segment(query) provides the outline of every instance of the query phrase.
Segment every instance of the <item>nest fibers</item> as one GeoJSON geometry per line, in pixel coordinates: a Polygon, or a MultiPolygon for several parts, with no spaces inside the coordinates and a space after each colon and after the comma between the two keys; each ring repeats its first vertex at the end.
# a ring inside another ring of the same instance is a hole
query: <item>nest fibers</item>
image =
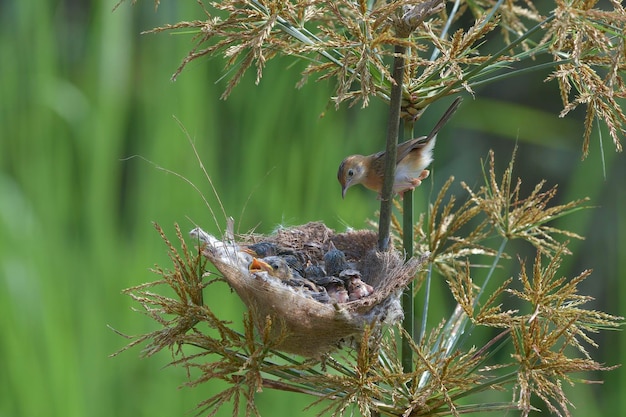
{"type": "Polygon", "coordinates": [[[395,324],[403,318],[400,300],[401,292],[413,278],[422,262],[418,259],[412,259],[405,263],[399,253],[392,251],[381,253],[376,250],[377,235],[370,231],[353,231],[337,234],[321,223],[313,222],[302,226],[280,229],[271,236],[247,236],[237,243],[232,236],[222,240],[208,234],[198,227],[189,233],[205,245],[202,253],[221,273],[252,313],[257,328],[263,326],[267,316],[280,325],[271,327],[278,341],[277,349],[308,357],[319,356],[348,341],[359,339],[368,325],[378,329],[383,324],[395,324]],[[333,292],[328,282],[343,284],[347,294],[343,296],[333,292]],[[329,265],[331,252],[342,257],[341,267],[329,265]],[[320,275],[328,275],[328,269],[336,276],[313,277],[315,271],[320,275]],[[281,262],[284,266],[282,272],[273,271],[281,262]],[[272,268],[257,267],[270,264],[272,268]],[[349,290],[356,286],[361,290],[349,290]]]}

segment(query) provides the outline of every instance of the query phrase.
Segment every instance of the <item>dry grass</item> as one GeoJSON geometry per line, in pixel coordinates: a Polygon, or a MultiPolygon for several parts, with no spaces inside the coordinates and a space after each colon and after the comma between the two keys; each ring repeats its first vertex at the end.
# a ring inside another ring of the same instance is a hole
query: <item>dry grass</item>
{"type": "Polygon", "coordinates": [[[552,69],[546,81],[557,80],[563,103],[561,118],[582,104],[586,113],[582,150],[586,156],[594,122],[606,124],[616,150],[621,151],[626,118],[617,99],[626,97],[624,31],[626,12],[620,1],[612,0],[606,10],[597,8],[597,1],[556,1],[549,10],[540,12],[533,2],[484,0],[470,2],[458,1],[450,8],[441,0],[433,0],[416,4],[410,0],[393,1],[311,0],[306,2],[241,0],[198,2],[205,18],[166,25],[147,32],[152,33],[176,30],[194,33],[195,44],[174,74],[174,80],[190,62],[209,55],[222,54],[226,59],[226,71],[229,81],[222,97],[227,98],[249,68],[254,68],[258,84],[268,61],[279,55],[289,55],[307,62],[300,85],[311,77],[336,80],[335,104],[361,102],[365,107],[373,96],[389,101],[391,87],[394,83],[389,62],[395,47],[402,47],[406,64],[403,88],[403,117],[409,121],[418,118],[425,107],[442,97],[464,91],[474,94],[473,87],[543,68],[552,69]],[[551,57],[552,63],[538,64],[537,57],[551,57]],[[474,22],[463,28],[458,22],[474,22]]]}
{"type": "MultiPolygon", "coordinates": [[[[461,203],[448,193],[452,178],[443,188],[428,211],[415,223],[415,256],[429,259],[418,274],[417,283],[429,282],[436,271],[442,274],[458,306],[434,328],[423,325],[423,335],[414,339],[398,327],[379,320],[361,322],[348,348],[320,350],[306,360],[283,353],[296,332],[281,309],[268,309],[240,291],[206,240],[192,250],[178,230],[179,250],[160,232],[167,244],[173,264],[173,270],[155,269],[161,280],[127,290],[148,315],[164,327],[135,339],[129,346],[148,342],[143,354],[150,355],[167,348],[177,357],[173,363],[195,371],[191,386],[217,379],[226,382],[228,387],[200,404],[200,410],[214,416],[226,402],[234,402],[234,416],[243,405],[246,415],[259,415],[253,398],[263,387],[309,394],[327,406],[320,414],[347,415],[356,407],[362,415],[382,414],[394,416],[458,415],[473,412],[517,410],[528,416],[535,396],[554,414],[569,417],[571,402],[562,385],[575,383],[574,373],[612,369],[593,360],[587,349],[597,346],[592,337],[596,331],[619,327],[623,318],[583,308],[591,298],[578,293],[578,285],[592,273],[588,270],[572,278],[557,276],[562,258],[570,255],[566,239],[579,239],[576,234],[553,227],[551,221],[583,209],[584,200],[551,206],[558,189],[545,189],[542,181],[525,197],[521,195],[521,180],[513,180],[513,160],[500,178],[491,152],[484,174],[484,185],[475,190],[462,182],[469,196],[461,203]],[[243,333],[236,332],[203,302],[203,288],[226,280],[248,306],[243,333]],[[498,276],[501,261],[517,257],[507,249],[509,240],[527,241],[537,252],[530,274],[522,259],[518,278],[498,276]],[[479,393],[494,389],[509,391],[509,401],[484,404],[479,393]],[[408,340],[413,362],[409,370],[402,363],[396,341],[401,336],[408,340]],[[496,335],[486,343],[467,336],[471,328],[491,329],[496,335]],[[161,284],[173,289],[176,297],[165,297],[151,290],[161,284]],[[207,267],[205,256],[219,269],[218,273],[207,267]],[[195,347],[193,356],[183,353],[186,345],[195,347]]],[[[594,121],[606,123],[616,150],[620,151],[625,119],[617,99],[626,95],[623,79],[625,10],[619,1],[610,1],[610,10],[598,10],[594,1],[556,1],[552,10],[543,13],[529,1],[457,1],[449,8],[441,1],[332,1],[312,0],[307,2],[226,0],[200,4],[204,18],[160,27],[149,32],[192,30],[195,44],[172,78],[176,78],[189,63],[206,55],[223,54],[229,81],[222,97],[226,99],[247,71],[254,67],[258,83],[270,58],[286,54],[307,61],[301,84],[311,77],[336,80],[334,102],[367,105],[372,97],[392,102],[392,86],[403,88],[396,103],[405,121],[413,124],[429,104],[445,96],[463,91],[473,95],[475,87],[546,67],[553,71],[547,80],[557,80],[564,108],[561,117],[582,104],[586,110],[583,151],[586,155],[594,121]],[[403,64],[403,77],[397,79],[389,68],[392,59],[403,64]],[[536,64],[538,56],[550,57],[550,63],[536,64]]],[[[242,279],[259,279],[243,262],[242,279]]],[[[349,308],[336,304],[337,314],[320,320],[335,320],[349,308]]],[[[396,218],[393,223],[396,243],[403,234],[396,218]]],[[[307,310],[301,320],[310,320],[315,310],[307,310]]],[[[223,240],[237,249],[233,235],[223,240]]],[[[272,283],[267,291],[274,291],[281,283],[272,283]]]]}
{"type": "MultiPolygon", "coordinates": [[[[200,411],[214,416],[223,404],[231,402],[246,408],[246,414],[259,415],[254,402],[255,394],[265,388],[308,394],[325,405],[324,411],[339,416],[350,414],[354,405],[365,416],[375,413],[400,416],[457,415],[472,412],[519,410],[526,416],[533,408],[530,401],[537,397],[556,415],[569,417],[571,402],[563,390],[563,385],[576,383],[575,373],[613,369],[595,361],[588,350],[598,346],[592,336],[600,330],[618,328],[623,318],[584,308],[592,298],[578,293],[579,284],[592,274],[588,269],[572,279],[557,275],[562,258],[568,255],[567,244],[557,237],[576,237],[568,232],[549,227],[550,220],[581,210],[584,200],[550,207],[555,190],[542,191],[539,183],[527,197],[520,196],[519,183],[512,180],[512,162],[498,181],[491,153],[484,185],[476,192],[465,186],[469,198],[458,206],[452,195],[444,205],[449,187],[443,188],[430,212],[417,223],[416,255],[429,260],[420,269],[424,275],[439,270],[447,279],[448,289],[458,304],[447,320],[426,331],[424,338],[409,341],[413,356],[413,370],[403,370],[396,340],[404,332],[400,327],[377,320],[365,321],[372,305],[367,299],[336,305],[337,317],[318,315],[315,309],[300,309],[298,321],[327,320],[326,333],[339,318],[351,314],[363,325],[358,332],[351,332],[353,342],[345,344],[347,335],[336,333],[337,345],[306,358],[284,354],[294,346],[285,342],[301,331],[280,308],[266,309],[258,299],[240,291],[222,262],[240,258],[232,251],[239,247],[226,235],[228,245],[211,250],[202,238],[197,248],[191,248],[178,229],[179,251],[156,226],[167,245],[174,269],[154,268],[160,280],[126,290],[143,308],[143,312],[162,325],[162,329],[136,338],[128,347],[146,342],[143,354],[149,356],[168,348],[175,357],[173,364],[187,368],[195,377],[190,386],[220,379],[228,386],[198,406],[200,411]],[[203,290],[210,285],[230,283],[250,309],[243,317],[244,333],[237,332],[203,301],[203,290]],[[499,276],[497,266],[506,257],[505,243],[512,239],[526,240],[538,250],[530,273],[522,260],[518,279],[499,276]],[[494,389],[510,391],[510,401],[483,404],[479,393],[494,389]],[[464,337],[471,327],[494,329],[495,337],[487,342],[464,337]],[[477,284],[472,276],[485,267],[473,260],[488,256],[493,260],[487,280],[477,284]],[[162,285],[173,289],[174,297],[161,296],[154,288],[162,285]],[[496,289],[487,295],[484,291],[490,278],[496,282],[496,289]],[[205,256],[219,268],[217,273],[207,266],[205,256]],[[492,248],[499,238],[499,249],[492,248]],[[186,353],[192,347],[194,354],[186,353]]],[[[303,250],[320,251],[303,234],[307,226],[280,230],[273,236],[246,235],[238,242],[243,245],[260,240],[292,245],[303,250]]],[[[265,290],[279,294],[272,303],[285,299],[283,282],[248,272],[245,264],[241,279],[263,284],[265,290]]],[[[353,232],[353,238],[375,244],[370,232],[353,232]]],[[[334,235],[326,227],[320,237],[328,242],[334,235]]],[[[337,240],[350,253],[348,235],[337,240]]],[[[314,232],[324,225],[312,224],[314,232]]],[[[356,253],[367,253],[361,245],[356,253]]],[[[374,294],[371,302],[381,302],[374,294]]],[[[385,291],[382,283],[376,291],[385,291]]]]}

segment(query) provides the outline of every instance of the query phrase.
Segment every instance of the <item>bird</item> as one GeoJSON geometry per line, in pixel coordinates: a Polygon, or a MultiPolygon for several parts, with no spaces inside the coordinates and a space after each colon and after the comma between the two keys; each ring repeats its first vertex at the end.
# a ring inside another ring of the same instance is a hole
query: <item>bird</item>
{"type": "Polygon", "coordinates": [[[374,290],[372,286],[362,281],[361,277],[361,272],[357,270],[352,269],[348,269],[341,272],[339,276],[343,281],[346,289],[349,295],[349,301],[354,301],[368,296],[372,294],[374,290]]]}
{"type": "Polygon", "coordinates": [[[297,270],[292,269],[289,263],[289,260],[284,257],[274,256],[269,256],[262,259],[254,257],[249,266],[249,271],[253,273],[263,272],[264,271],[281,282],[300,291],[306,295],[321,303],[327,303],[332,300],[327,293],[325,288],[310,280],[302,277],[297,270]]]}
{"type": "Polygon", "coordinates": [[[304,275],[307,279],[314,280],[325,277],[326,276],[326,272],[324,268],[322,266],[318,265],[309,265],[305,267],[304,271],[304,275]]]}
{"type": "Polygon", "coordinates": [[[350,301],[348,292],[342,284],[338,284],[332,283],[326,289],[329,299],[333,304],[337,304],[344,303],[350,301]]]}
{"type": "Polygon", "coordinates": [[[278,244],[271,242],[262,241],[257,243],[246,245],[243,250],[257,257],[279,256],[284,255],[292,255],[295,253],[292,249],[279,246],[278,244]]]}
{"type": "MultiPolygon", "coordinates": [[[[433,160],[432,154],[437,134],[457,109],[461,101],[461,97],[457,97],[428,135],[412,139],[399,144],[397,148],[396,169],[393,187],[393,192],[402,196],[404,192],[415,189],[430,173],[426,168],[433,160]]],[[[385,150],[368,156],[358,155],[352,155],[345,158],[340,164],[337,176],[342,189],[342,198],[344,198],[348,189],[353,185],[361,184],[367,188],[378,192],[380,198],[382,192],[385,162],[385,150]]]]}
{"type": "Polygon", "coordinates": [[[329,250],[323,255],[324,264],[326,271],[329,276],[338,276],[344,270],[349,268],[349,265],[346,259],[344,252],[336,248],[333,242],[331,240],[329,250]]]}
{"type": "Polygon", "coordinates": [[[286,260],[278,256],[269,256],[262,259],[254,257],[249,266],[249,272],[260,272],[265,271],[270,275],[282,281],[287,281],[295,277],[297,278],[301,278],[297,273],[292,270],[286,260]]]}

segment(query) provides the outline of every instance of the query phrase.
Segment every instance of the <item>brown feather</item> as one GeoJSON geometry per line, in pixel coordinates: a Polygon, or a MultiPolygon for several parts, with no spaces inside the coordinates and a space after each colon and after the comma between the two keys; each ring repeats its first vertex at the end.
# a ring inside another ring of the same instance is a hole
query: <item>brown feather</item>
{"type": "MultiPolygon", "coordinates": [[[[397,152],[396,165],[412,152],[422,148],[432,140],[455,112],[463,98],[459,97],[458,96],[442,116],[438,122],[427,136],[423,136],[403,142],[398,145],[397,152]]],[[[370,156],[373,160],[369,169],[373,169],[377,176],[384,176],[385,156],[386,151],[382,151],[370,156]]]]}

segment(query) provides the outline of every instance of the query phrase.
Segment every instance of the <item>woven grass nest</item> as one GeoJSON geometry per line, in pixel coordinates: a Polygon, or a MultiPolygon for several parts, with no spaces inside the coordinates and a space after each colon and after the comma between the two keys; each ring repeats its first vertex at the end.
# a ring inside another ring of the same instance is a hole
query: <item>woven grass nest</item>
{"type": "Polygon", "coordinates": [[[221,240],[196,227],[189,233],[203,245],[202,253],[217,269],[250,310],[256,325],[261,328],[268,316],[281,325],[271,327],[278,341],[277,350],[309,357],[318,357],[347,341],[358,339],[368,325],[378,329],[383,324],[396,324],[403,316],[400,299],[403,290],[415,276],[422,261],[414,258],[405,263],[401,254],[395,251],[377,252],[377,234],[371,231],[352,231],[337,234],[320,222],[313,222],[300,226],[280,229],[270,236],[248,235],[235,240],[232,234],[221,240]],[[340,258],[338,265],[330,256],[334,254],[340,258]]]}

